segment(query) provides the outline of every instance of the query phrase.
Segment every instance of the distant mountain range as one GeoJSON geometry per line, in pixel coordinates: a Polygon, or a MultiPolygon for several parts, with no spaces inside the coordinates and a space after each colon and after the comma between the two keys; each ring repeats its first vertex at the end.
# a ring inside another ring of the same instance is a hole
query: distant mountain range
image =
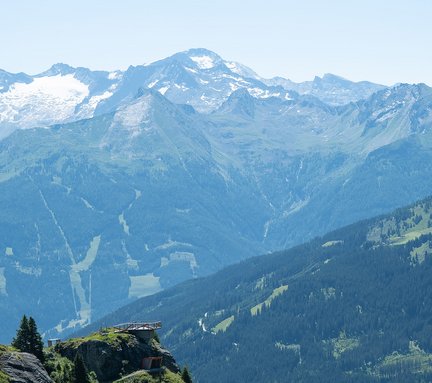
{"type": "MultiPolygon", "coordinates": [[[[432,189],[432,89],[423,84],[413,85],[404,84],[378,90],[367,98],[343,105],[331,105],[312,95],[267,85],[245,66],[224,61],[214,53],[204,50],[191,50],[146,66],[132,67],[123,73],[92,72],[86,69],[57,65],[44,74],[34,76],[2,74],[0,100],[1,130],[6,137],[0,141],[0,244],[0,341],[8,342],[22,313],[34,316],[47,336],[67,333],[87,324],[129,301],[159,291],[187,279],[207,275],[227,265],[255,255],[289,247],[346,224],[384,212],[430,194],[432,189]]],[[[365,86],[340,80],[341,94],[365,95],[365,86]]],[[[321,81],[334,84],[324,88],[323,97],[339,80],[326,75],[321,81]]]]}
{"type": "Polygon", "coordinates": [[[147,65],[131,66],[125,71],[92,71],[86,68],[74,68],[64,64],[55,64],[48,70],[40,74],[32,76],[23,73],[13,74],[0,70],[0,138],[17,128],[26,128],[68,122],[100,115],[114,110],[121,105],[131,101],[140,87],[157,90],[172,102],[191,105],[198,111],[209,112],[219,107],[234,90],[245,89],[253,96],[259,98],[278,97],[284,99],[295,97],[295,92],[312,95],[333,105],[343,104],[366,98],[376,91],[385,88],[380,85],[365,82],[355,83],[333,75],[326,75],[322,78],[316,77],[312,82],[296,83],[280,77],[268,80],[262,78],[250,69],[239,63],[224,60],[213,52],[203,49],[192,49],[147,65]]]}
{"type": "Polygon", "coordinates": [[[295,91],[300,94],[305,95],[312,95],[331,105],[342,105],[368,98],[373,93],[386,87],[366,81],[357,82],[353,82],[332,74],[326,74],[321,78],[316,76],[313,81],[307,81],[299,83],[280,77],[276,77],[271,79],[263,80],[263,82],[270,86],[281,86],[286,89],[295,91]]]}
{"type": "Polygon", "coordinates": [[[365,383],[370,382],[429,382],[432,377],[432,344],[430,336],[432,309],[431,301],[432,243],[432,197],[384,216],[353,224],[290,250],[253,258],[227,268],[209,277],[187,282],[153,296],[138,300],[97,322],[83,333],[116,323],[156,317],[164,322],[162,342],[170,347],[180,362],[189,364],[196,382],[246,382],[281,381],[328,383],[339,382],[365,383]]]}

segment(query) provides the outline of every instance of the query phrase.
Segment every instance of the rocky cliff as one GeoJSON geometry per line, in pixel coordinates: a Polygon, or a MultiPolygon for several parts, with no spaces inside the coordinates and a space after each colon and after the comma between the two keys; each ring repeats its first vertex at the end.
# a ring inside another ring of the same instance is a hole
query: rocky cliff
{"type": "Polygon", "coordinates": [[[81,338],[73,338],[55,346],[55,350],[59,355],[73,361],[77,353],[80,354],[88,370],[95,373],[99,382],[103,383],[107,382],[111,382],[141,370],[145,359],[162,357],[162,369],[155,368],[157,374],[166,370],[176,375],[180,372],[178,365],[169,351],[162,348],[158,341],[153,337],[147,340],[141,339],[134,335],[127,333],[119,333],[108,330],[102,330],[87,337],[81,338]]]}

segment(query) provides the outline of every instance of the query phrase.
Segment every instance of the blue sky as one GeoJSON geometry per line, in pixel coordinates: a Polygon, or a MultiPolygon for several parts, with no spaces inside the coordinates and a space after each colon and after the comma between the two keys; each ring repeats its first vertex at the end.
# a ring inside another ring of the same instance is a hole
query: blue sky
{"type": "Polygon", "coordinates": [[[241,62],[265,77],[280,75],[296,81],[302,81],[330,72],[356,81],[367,80],[388,84],[399,82],[425,82],[432,86],[432,51],[431,47],[432,29],[432,0],[364,0],[360,1],[334,0],[220,0],[216,1],[174,0],[124,0],[120,1],[82,0],[67,1],[63,0],[9,0],[2,2],[2,21],[0,25],[1,68],[13,72],[39,73],[58,62],[95,69],[124,69],[131,65],[147,63],[193,47],[203,47],[214,51],[224,58],[241,62]]]}

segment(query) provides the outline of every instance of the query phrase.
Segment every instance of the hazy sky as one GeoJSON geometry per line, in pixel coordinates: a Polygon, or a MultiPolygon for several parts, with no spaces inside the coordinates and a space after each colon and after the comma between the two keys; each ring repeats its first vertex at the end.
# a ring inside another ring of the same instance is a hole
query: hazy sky
{"type": "Polygon", "coordinates": [[[59,62],[96,69],[124,69],[131,65],[147,63],[193,47],[203,47],[214,51],[224,58],[241,62],[265,77],[280,75],[296,81],[303,81],[328,72],[354,80],[367,80],[388,84],[399,82],[425,82],[432,86],[432,0],[426,0],[241,0],[196,1],[192,0],[84,0],[1,0],[0,42],[1,52],[0,68],[12,72],[38,73],[59,62]]]}

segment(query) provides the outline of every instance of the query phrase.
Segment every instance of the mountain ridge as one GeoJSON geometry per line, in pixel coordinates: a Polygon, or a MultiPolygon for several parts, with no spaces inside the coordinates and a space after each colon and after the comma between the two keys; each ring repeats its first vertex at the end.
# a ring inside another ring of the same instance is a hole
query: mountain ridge
{"type": "MultiPolygon", "coordinates": [[[[131,66],[125,71],[110,71],[92,70],[82,67],[73,67],[63,63],[54,64],[51,68],[36,75],[14,74],[2,70],[0,77],[0,139],[16,129],[64,123],[95,116],[114,110],[132,99],[140,87],[154,88],[175,103],[191,105],[201,112],[210,112],[218,108],[236,89],[245,88],[254,96],[259,98],[276,97],[287,99],[295,97],[296,92],[320,97],[320,91],[311,92],[307,90],[302,91],[303,83],[290,86],[289,79],[279,83],[275,80],[264,80],[249,68],[241,64],[224,60],[214,52],[201,48],[176,53],[169,57],[144,65],[131,66]]],[[[352,95],[342,101],[345,103],[367,97],[382,86],[375,85],[355,95],[355,83],[338,81],[342,88],[333,88],[336,93],[347,92],[352,95]],[[349,84],[348,88],[344,90],[345,84],[349,84]]],[[[330,97],[326,89],[323,100],[327,102],[330,97]]],[[[326,83],[327,79],[325,75],[321,82],[326,83]]],[[[342,104],[339,100],[333,104],[342,104]]]]}
{"type": "Polygon", "coordinates": [[[359,222],[335,231],[289,250],[248,259],[205,278],[189,281],[151,297],[143,298],[113,313],[82,332],[117,321],[133,320],[141,315],[161,317],[165,324],[161,339],[175,351],[180,361],[189,361],[197,381],[236,381],[241,378],[253,382],[268,379],[276,380],[289,378],[298,381],[325,382],[343,381],[352,382],[419,382],[430,379],[432,373],[429,362],[432,357],[432,346],[428,337],[430,310],[428,305],[432,248],[432,198],[430,197],[392,213],[359,222]],[[261,362],[256,366],[258,356],[261,362]]]}

